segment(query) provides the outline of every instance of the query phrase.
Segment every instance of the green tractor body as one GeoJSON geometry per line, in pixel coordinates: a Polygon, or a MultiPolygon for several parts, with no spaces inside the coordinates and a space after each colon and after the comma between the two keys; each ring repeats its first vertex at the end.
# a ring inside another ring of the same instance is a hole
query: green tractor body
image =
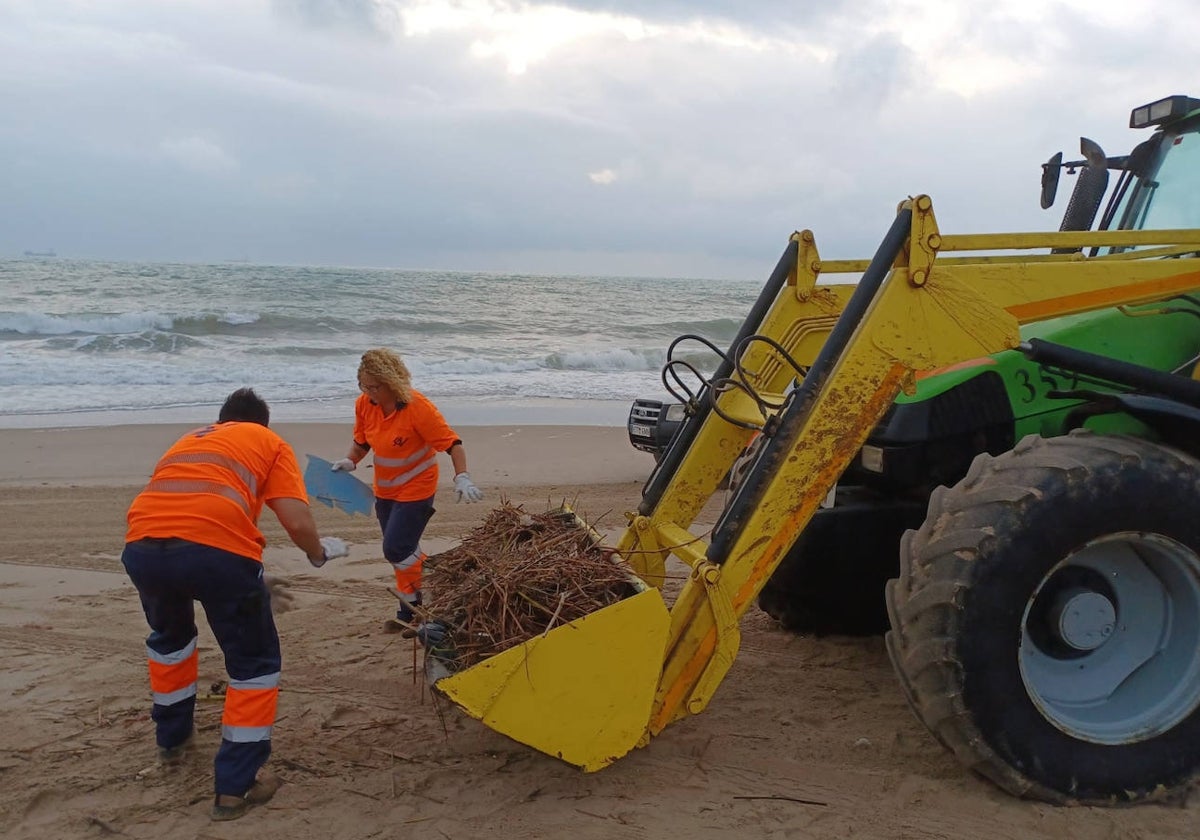
{"type": "MultiPolygon", "coordinates": [[[[830,504],[817,514],[760,594],[759,605],[789,629],[802,633],[879,634],[889,628],[883,593],[885,582],[897,575],[900,536],[925,521],[931,491],[960,481],[979,453],[1003,454],[1029,434],[1050,438],[1066,433],[1084,398],[1069,394],[1114,391],[1112,384],[1085,380],[1076,373],[1033,362],[1019,351],[1008,351],[920,379],[913,394],[901,394],[842,478],[830,504]]],[[[1074,167],[1081,172],[1061,229],[1120,228],[1180,228],[1200,226],[1200,207],[1193,198],[1200,184],[1200,101],[1174,96],[1168,100],[1174,110],[1132,154],[1108,159],[1091,140],[1081,141],[1087,160],[1063,164],[1059,155],[1044,166],[1043,207],[1052,203],[1059,169],[1074,167]],[[1112,169],[1120,173],[1103,214],[1095,220],[1112,169]]],[[[1045,321],[1025,327],[1023,335],[1159,371],[1190,373],[1200,352],[1200,300],[1181,298],[1166,306],[1113,309],[1045,321]]],[[[1093,431],[1156,438],[1157,431],[1128,413],[1099,413],[1085,423],[1093,431]]]]}

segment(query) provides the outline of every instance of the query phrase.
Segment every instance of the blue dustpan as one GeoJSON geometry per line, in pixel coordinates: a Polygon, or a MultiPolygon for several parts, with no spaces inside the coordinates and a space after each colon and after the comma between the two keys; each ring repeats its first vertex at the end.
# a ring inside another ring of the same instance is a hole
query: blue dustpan
{"type": "Polygon", "coordinates": [[[330,507],[352,514],[371,515],[375,498],[371,487],[356,478],[348,472],[340,471],[333,471],[331,462],[309,454],[304,476],[306,490],[310,497],[330,507]]]}

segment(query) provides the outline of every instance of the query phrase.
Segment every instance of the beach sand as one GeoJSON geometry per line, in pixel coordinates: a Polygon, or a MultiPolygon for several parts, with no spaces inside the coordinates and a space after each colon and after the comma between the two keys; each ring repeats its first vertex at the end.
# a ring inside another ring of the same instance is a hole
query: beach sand
{"type": "MultiPolygon", "coordinates": [[[[676,724],[607,769],[589,775],[508,739],[434,700],[413,669],[419,653],[413,642],[379,632],[380,621],[395,609],[374,521],[314,506],[322,531],[352,541],[352,556],[314,571],[266,511],[267,570],[290,580],[295,605],[277,617],[285,661],[271,765],[286,782],[273,801],[233,823],[209,823],[213,756],[219,741],[220,703],[199,702],[197,745],[181,768],[156,770],[144,651],[146,629],[135,592],[119,565],[126,507],[159,456],[185,426],[150,426],[0,431],[0,781],[0,832],[6,838],[192,837],[319,838],[588,838],[729,837],[782,838],[1176,838],[1196,835],[1196,807],[1062,808],[1013,799],[965,770],[910,714],[879,639],[805,638],[785,633],[754,608],[743,619],[741,653],[706,711],[676,724]]],[[[425,547],[431,554],[452,546],[503,497],[532,511],[567,501],[607,534],[619,533],[653,463],[630,448],[622,428],[525,426],[462,428],[473,478],[488,496],[478,505],[455,504],[445,474],[425,547]]],[[[278,429],[300,454],[340,457],[346,448],[349,425],[281,424],[278,429]]],[[[201,688],[226,677],[211,634],[201,619],[201,688]]]]}

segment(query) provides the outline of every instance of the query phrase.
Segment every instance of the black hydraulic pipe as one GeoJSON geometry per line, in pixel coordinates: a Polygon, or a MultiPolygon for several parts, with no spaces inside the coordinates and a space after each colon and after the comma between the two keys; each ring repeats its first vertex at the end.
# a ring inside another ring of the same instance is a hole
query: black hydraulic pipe
{"type": "Polygon", "coordinates": [[[1084,351],[1040,339],[1034,338],[1020,344],[1019,348],[1027,358],[1036,363],[1055,367],[1125,386],[1139,391],[1175,399],[1192,406],[1200,407],[1200,382],[1187,377],[1084,351]]]}
{"type": "Polygon", "coordinates": [[[795,391],[781,414],[778,428],[766,444],[714,530],[713,537],[706,555],[708,560],[716,564],[722,564],[749,514],[759,503],[770,478],[788,453],[782,448],[790,445],[800,424],[804,419],[856,329],[863,319],[901,250],[911,234],[912,210],[907,207],[899,212],[851,297],[800,386],[795,391]]]}
{"type": "MultiPolygon", "coordinates": [[[[647,481],[638,513],[645,516],[651,514],[711,410],[711,403],[706,397],[710,386],[704,385],[697,398],[698,409],[694,415],[687,418],[672,440],[663,456],[647,481]]],[[[734,369],[733,352],[746,337],[758,331],[762,322],[796,264],[798,244],[793,238],[788,244],[741,327],[713,378],[714,382],[729,377],[734,369]]]]}

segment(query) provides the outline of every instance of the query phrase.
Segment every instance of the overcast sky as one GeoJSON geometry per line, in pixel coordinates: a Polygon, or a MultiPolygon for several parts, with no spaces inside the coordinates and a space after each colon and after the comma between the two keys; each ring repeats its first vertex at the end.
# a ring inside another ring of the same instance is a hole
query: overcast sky
{"type": "Polygon", "coordinates": [[[1128,152],[1143,134],[1127,128],[1131,108],[1172,93],[1200,95],[1196,66],[1200,5],[1193,0],[792,0],[566,0],[560,3],[441,0],[0,0],[0,258],[53,247],[59,255],[130,260],[225,261],[530,272],[764,278],[794,229],[812,228],[824,258],[869,257],[905,195],[929,192],[945,232],[1056,229],[1072,179],[1051,212],[1038,207],[1040,164],[1056,151],[1078,157],[1080,134],[1096,139],[1110,155],[1128,152]]]}

